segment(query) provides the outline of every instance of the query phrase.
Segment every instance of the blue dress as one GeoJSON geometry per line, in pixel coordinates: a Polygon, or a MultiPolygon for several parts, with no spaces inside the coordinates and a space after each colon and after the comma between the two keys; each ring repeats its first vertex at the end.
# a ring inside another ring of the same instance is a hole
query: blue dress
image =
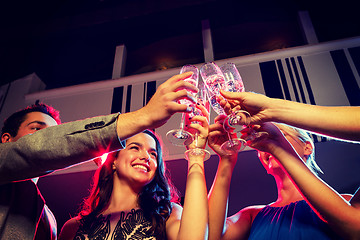
{"type": "Polygon", "coordinates": [[[326,223],[321,220],[306,202],[305,199],[282,207],[274,207],[266,206],[258,213],[253,222],[248,240],[262,240],[260,239],[269,240],[306,240],[313,239],[317,240],[338,239],[342,239],[335,232],[330,229],[326,223]]]}

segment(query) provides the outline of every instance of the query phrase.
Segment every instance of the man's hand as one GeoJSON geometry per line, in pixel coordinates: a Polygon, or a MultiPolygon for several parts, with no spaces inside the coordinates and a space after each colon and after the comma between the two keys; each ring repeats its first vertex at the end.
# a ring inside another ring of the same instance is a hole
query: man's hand
{"type": "Polygon", "coordinates": [[[161,126],[167,122],[172,115],[178,112],[184,112],[189,111],[187,105],[178,103],[179,99],[185,98],[195,103],[195,100],[191,94],[187,91],[196,92],[199,90],[196,87],[189,83],[184,81],[183,80],[191,76],[192,72],[188,72],[182,74],[176,75],[172,77],[162,84],[159,87],[146,106],[139,110],[143,116],[148,122],[148,128],[156,128],[161,126]]]}

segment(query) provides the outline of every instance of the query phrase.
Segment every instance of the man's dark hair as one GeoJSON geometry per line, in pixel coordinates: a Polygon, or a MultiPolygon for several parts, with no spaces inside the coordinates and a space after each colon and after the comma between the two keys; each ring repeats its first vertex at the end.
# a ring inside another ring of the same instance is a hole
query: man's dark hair
{"type": "Polygon", "coordinates": [[[40,103],[36,102],[36,103],[14,113],[4,121],[4,125],[3,126],[1,136],[5,133],[10,133],[11,137],[15,137],[18,133],[19,128],[21,124],[25,121],[26,117],[27,114],[33,112],[40,112],[48,115],[51,117],[59,124],[61,123],[60,117],[58,111],[52,107],[43,103],[40,103]]]}

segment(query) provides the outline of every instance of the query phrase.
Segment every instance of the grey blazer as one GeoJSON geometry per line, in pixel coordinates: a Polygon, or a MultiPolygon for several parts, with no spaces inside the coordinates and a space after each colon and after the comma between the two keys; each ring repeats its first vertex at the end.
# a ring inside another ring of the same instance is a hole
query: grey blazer
{"type": "Polygon", "coordinates": [[[114,151],[123,148],[123,144],[117,136],[116,131],[116,121],[119,114],[106,115],[63,124],[38,131],[33,134],[24,136],[15,142],[5,143],[0,144],[0,239],[10,239],[33,240],[35,233],[37,224],[44,209],[45,203],[37,187],[30,179],[36,177],[42,176],[56,170],[60,169],[95,158],[105,151],[114,151]]]}

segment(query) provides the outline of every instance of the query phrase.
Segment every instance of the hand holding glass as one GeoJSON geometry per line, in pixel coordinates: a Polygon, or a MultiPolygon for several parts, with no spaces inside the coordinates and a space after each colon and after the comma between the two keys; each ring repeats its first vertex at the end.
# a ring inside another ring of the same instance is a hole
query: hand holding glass
{"type": "MultiPolygon", "coordinates": [[[[192,105],[192,111],[189,115],[188,113],[189,118],[191,118],[195,116],[202,116],[206,117],[208,122],[209,122],[210,118],[210,106],[207,95],[207,91],[205,86],[202,81],[200,84],[199,82],[199,91],[196,96],[198,106],[202,106],[207,112],[205,113],[198,107],[194,105],[192,105]]],[[[198,143],[199,137],[199,133],[197,129],[195,133],[194,140],[195,148],[190,149],[185,152],[186,159],[188,159],[192,156],[204,156],[203,159],[205,161],[210,158],[210,152],[205,149],[199,148],[198,143]]],[[[201,124],[201,122],[192,122],[194,123],[201,124]]]]}
{"type": "MultiPolygon", "coordinates": [[[[227,91],[232,92],[244,92],[245,90],[244,84],[240,75],[234,63],[227,63],[220,66],[220,68],[224,75],[227,88],[227,91]]],[[[251,116],[250,113],[244,110],[236,110],[227,117],[224,122],[225,129],[229,129],[235,132],[239,132],[247,127],[252,128],[248,125],[250,125],[251,116]]],[[[262,132],[257,132],[251,129],[250,134],[251,140],[259,137],[262,135],[268,133],[262,132]]]]}
{"type": "MultiPolygon", "coordinates": [[[[220,68],[223,74],[224,74],[226,86],[226,90],[230,92],[244,92],[245,90],[243,82],[241,77],[234,63],[227,63],[222,65],[221,64],[220,68]]],[[[227,131],[231,129],[232,131],[239,132],[249,125],[251,116],[250,115],[247,111],[242,110],[238,110],[236,111],[231,113],[225,120],[224,125],[227,131]]]]}
{"type": "MultiPolygon", "coordinates": [[[[225,78],[221,70],[214,62],[210,62],[205,64],[201,67],[200,72],[208,91],[210,104],[215,112],[219,115],[225,115],[224,109],[220,105],[217,100],[218,97],[221,97],[220,90],[224,90],[227,91],[227,87],[225,78]]],[[[226,151],[232,153],[240,151],[245,147],[245,140],[238,138],[231,138],[230,133],[231,128],[225,128],[228,133],[229,140],[222,144],[221,148],[226,151]]]]}
{"type": "MultiPolygon", "coordinates": [[[[184,126],[186,113],[183,113],[182,116],[179,129],[174,129],[169,131],[166,135],[167,139],[174,145],[178,146],[182,146],[190,144],[193,140],[193,136],[188,131],[184,130],[184,126]]],[[[180,74],[187,72],[194,72],[191,76],[183,80],[192,84],[197,87],[198,83],[199,75],[199,71],[197,67],[192,65],[184,65],[181,70],[180,74]]],[[[192,102],[186,99],[182,99],[178,101],[181,104],[185,104],[189,106],[193,104],[192,102]]]]}

